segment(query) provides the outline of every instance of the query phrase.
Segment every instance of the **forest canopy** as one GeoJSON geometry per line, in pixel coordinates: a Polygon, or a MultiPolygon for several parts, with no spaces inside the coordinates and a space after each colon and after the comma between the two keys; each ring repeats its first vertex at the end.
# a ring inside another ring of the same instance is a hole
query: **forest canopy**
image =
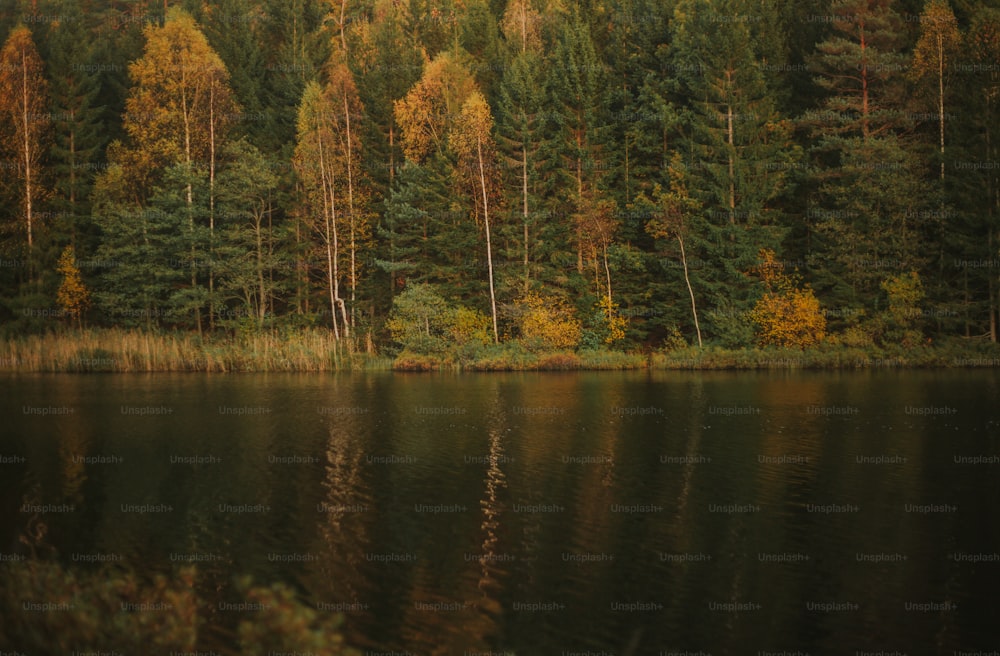
{"type": "Polygon", "coordinates": [[[913,345],[951,336],[997,341],[1000,315],[1000,3],[962,0],[774,0],[594,0],[572,3],[556,0],[0,0],[0,324],[6,336],[85,326],[213,333],[320,328],[353,347],[420,348],[519,341],[531,348],[657,348],[667,345],[913,345]]]}

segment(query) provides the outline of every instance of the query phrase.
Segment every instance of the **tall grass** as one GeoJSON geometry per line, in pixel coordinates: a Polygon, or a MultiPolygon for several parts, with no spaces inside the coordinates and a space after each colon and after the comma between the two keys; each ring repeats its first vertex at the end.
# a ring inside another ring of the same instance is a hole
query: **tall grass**
{"type": "Polygon", "coordinates": [[[220,335],[203,337],[190,333],[172,333],[162,334],[116,329],[89,329],[84,331],[17,337],[0,343],[0,370],[24,372],[166,372],[189,371],[218,372],[310,372],[389,369],[390,359],[355,352],[323,330],[303,330],[285,335],[251,334],[233,337],[220,335]]]}
{"type": "Polygon", "coordinates": [[[851,347],[840,345],[828,345],[804,350],[772,348],[727,349],[711,346],[701,349],[691,347],[667,352],[658,352],[651,355],[650,366],[655,369],[692,370],[736,369],[755,370],[778,369],[864,369],[941,367],[950,368],[1000,367],[1000,345],[953,338],[932,346],[906,347],[851,347]]]}
{"type": "Polygon", "coordinates": [[[650,368],[683,370],[740,369],[844,369],[936,367],[1000,367],[1000,346],[981,341],[955,339],[909,349],[827,345],[807,350],[767,348],[728,349],[712,346],[641,354],[602,350],[533,353],[516,342],[488,346],[469,353],[458,351],[427,355],[404,352],[395,359],[357,351],[325,330],[309,329],[279,334],[273,333],[199,336],[193,333],[152,333],[112,328],[16,337],[0,342],[0,371],[33,372],[317,372],[378,370],[417,371],[442,370],[473,371],[613,370],[650,368]]]}

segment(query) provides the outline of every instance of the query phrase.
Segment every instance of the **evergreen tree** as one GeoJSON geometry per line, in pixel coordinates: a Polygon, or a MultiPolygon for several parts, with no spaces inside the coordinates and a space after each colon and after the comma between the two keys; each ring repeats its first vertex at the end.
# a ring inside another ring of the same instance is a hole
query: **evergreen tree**
{"type": "MultiPolygon", "coordinates": [[[[710,296],[714,306],[727,300],[738,310],[749,308],[751,289],[745,273],[753,266],[760,248],[776,248],[781,238],[780,219],[774,205],[785,186],[790,163],[794,160],[789,123],[778,115],[774,95],[756,58],[761,47],[750,27],[754,15],[747,13],[748,7],[740,0],[709,4],[703,0],[682,0],[675,8],[673,49],[675,65],[690,99],[683,143],[686,170],[690,171],[690,192],[706,212],[712,251],[710,296]]],[[[715,326],[716,335],[723,329],[715,326]]]]}
{"type": "Polygon", "coordinates": [[[541,265],[535,248],[545,237],[541,231],[547,226],[539,217],[541,202],[538,189],[540,172],[539,155],[545,138],[544,95],[542,91],[543,61],[535,51],[527,50],[517,54],[505,70],[500,89],[498,108],[498,127],[501,149],[506,161],[508,198],[517,200],[511,203],[511,214],[516,213],[521,226],[520,257],[523,267],[523,286],[526,293],[532,276],[532,267],[541,265]]]}
{"type": "Polygon", "coordinates": [[[403,98],[413,85],[420,79],[424,64],[422,52],[407,27],[411,19],[406,5],[389,0],[376,0],[370,21],[362,23],[355,33],[356,42],[350,50],[350,62],[356,77],[360,99],[365,109],[365,139],[369,156],[365,158],[365,167],[376,188],[385,192],[393,181],[396,170],[404,164],[399,127],[396,123],[393,110],[394,103],[403,98]]]}
{"type": "Polygon", "coordinates": [[[921,261],[919,233],[931,229],[917,218],[927,200],[920,187],[921,167],[904,135],[909,124],[902,88],[905,82],[906,60],[901,51],[903,43],[903,22],[888,0],[843,0],[831,8],[833,35],[818,45],[811,65],[818,74],[817,83],[827,92],[821,110],[807,113],[803,119],[815,135],[812,150],[817,190],[807,214],[811,227],[811,251],[809,255],[817,290],[835,307],[876,307],[881,282],[898,271],[919,268],[921,261]]]}
{"type": "MultiPolygon", "coordinates": [[[[605,139],[607,130],[607,86],[604,66],[598,58],[588,26],[578,10],[561,23],[547,81],[548,103],[551,109],[547,128],[552,136],[552,150],[545,154],[552,158],[543,174],[545,181],[543,193],[552,199],[548,209],[556,216],[572,217],[570,224],[561,226],[562,234],[556,237],[562,244],[573,244],[576,256],[576,273],[581,277],[585,270],[584,253],[593,250],[587,242],[585,231],[588,225],[598,219],[597,214],[604,214],[607,201],[602,183],[608,164],[605,139]]],[[[598,266],[596,259],[590,258],[593,265],[598,266]]]]}
{"type": "Polygon", "coordinates": [[[265,13],[263,42],[266,55],[260,94],[267,111],[259,145],[265,152],[286,154],[290,160],[296,132],[297,110],[307,82],[318,79],[323,63],[329,59],[332,42],[323,25],[329,5],[321,0],[263,0],[263,9],[265,13]]]}
{"type": "Polygon", "coordinates": [[[272,115],[274,108],[264,106],[265,54],[260,45],[265,28],[263,26],[268,17],[259,3],[254,0],[221,0],[217,2],[204,3],[203,14],[199,21],[211,46],[218,54],[229,73],[229,82],[235,99],[242,110],[236,117],[238,132],[247,136],[256,146],[273,146],[273,136],[270,132],[274,119],[272,115]]]}
{"type": "Polygon", "coordinates": [[[88,44],[88,34],[79,8],[75,4],[65,8],[69,12],[62,21],[52,24],[48,44],[49,50],[48,67],[51,86],[51,100],[53,123],[53,139],[51,155],[55,197],[51,202],[58,215],[69,219],[63,222],[60,238],[76,242],[79,231],[89,220],[89,197],[95,175],[100,168],[105,136],[105,128],[102,116],[103,108],[96,104],[101,85],[98,71],[100,64],[94,60],[94,50],[88,47],[81,51],[81,44],[88,44]]]}
{"type": "Polygon", "coordinates": [[[269,315],[273,316],[276,305],[276,292],[280,281],[275,279],[280,257],[277,246],[282,238],[273,222],[274,195],[278,185],[278,177],[274,169],[259,150],[244,138],[228,145],[224,164],[219,175],[219,209],[218,216],[221,220],[221,244],[218,249],[220,271],[219,292],[224,302],[238,301],[237,312],[225,311],[224,316],[248,317],[258,331],[263,329],[269,315]]]}

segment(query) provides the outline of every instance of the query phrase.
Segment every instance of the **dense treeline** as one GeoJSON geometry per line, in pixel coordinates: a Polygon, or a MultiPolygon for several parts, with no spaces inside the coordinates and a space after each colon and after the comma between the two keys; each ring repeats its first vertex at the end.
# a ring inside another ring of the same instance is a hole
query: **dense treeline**
{"type": "Polygon", "coordinates": [[[319,327],[354,350],[384,345],[425,353],[451,345],[512,341],[538,349],[702,345],[920,344],[950,335],[997,340],[1000,293],[1000,122],[1000,2],[862,0],[752,2],[748,0],[441,0],[148,0],[0,0],[0,164],[2,187],[0,318],[8,335],[78,325],[249,332],[319,327]]]}

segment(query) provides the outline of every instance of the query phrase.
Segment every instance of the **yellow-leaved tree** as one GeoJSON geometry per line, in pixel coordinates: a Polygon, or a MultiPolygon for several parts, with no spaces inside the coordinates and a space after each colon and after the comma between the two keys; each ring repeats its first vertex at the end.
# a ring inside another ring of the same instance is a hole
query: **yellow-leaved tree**
{"type": "Polygon", "coordinates": [[[354,324],[354,312],[360,264],[358,255],[369,234],[369,224],[366,210],[367,186],[362,174],[360,130],[357,121],[364,112],[353,76],[343,59],[332,59],[328,67],[328,82],[323,85],[315,81],[308,83],[303,93],[297,120],[297,136],[293,164],[301,186],[302,198],[299,210],[306,222],[319,239],[319,252],[325,263],[326,284],[331,306],[332,329],[336,338],[350,338],[354,324]],[[349,313],[342,293],[342,279],[346,272],[352,306],[349,313]]]}
{"type": "Polygon", "coordinates": [[[492,323],[494,341],[499,341],[494,280],[490,213],[498,198],[497,166],[496,147],[492,136],[493,120],[489,105],[481,92],[474,90],[462,104],[462,109],[452,128],[449,141],[459,158],[458,176],[465,182],[472,182],[476,191],[474,195],[477,214],[481,213],[485,230],[492,323]]]}
{"type": "Polygon", "coordinates": [[[61,308],[69,317],[77,322],[78,326],[82,326],[82,316],[90,304],[90,294],[82,280],[79,269],[76,264],[75,250],[72,245],[67,245],[63,251],[57,263],[57,272],[63,277],[57,293],[57,300],[61,308]]]}
{"type": "Polygon", "coordinates": [[[759,299],[749,314],[750,318],[757,327],[758,343],[763,346],[776,346],[805,348],[821,341],[825,336],[826,320],[821,311],[819,303],[809,286],[800,287],[798,277],[784,273],[784,264],[775,258],[775,253],[769,249],[761,249],[759,253],[760,262],[754,270],[766,287],[765,295],[759,299]]]}
{"type": "Polygon", "coordinates": [[[122,124],[128,137],[126,143],[114,142],[108,148],[109,161],[113,164],[97,184],[98,189],[111,189],[116,200],[145,206],[158,187],[164,184],[166,172],[175,166],[184,170],[182,194],[190,246],[188,253],[170,255],[189,259],[191,299],[187,306],[193,311],[199,332],[202,328],[202,298],[207,299],[209,323],[213,326],[216,313],[214,265],[207,267],[207,280],[201,281],[199,261],[206,257],[201,250],[207,250],[209,262],[215,259],[217,226],[216,207],[217,195],[216,180],[220,157],[239,114],[239,108],[230,86],[228,70],[191,15],[179,7],[170,7],[162,26],[152,23],[143,30],[146,41],[142,56],[128,65],[131,83],[122,124]],[[194,180],[203,176],[207,192],[202,196],[196,196],[194,180]],[[207,228],[207,245],[200,235],[203,222],[207,228]]]}
{"type": "Polygon", "coordinates": [[[444,150],[452,122],[459,114],[465,101],[476,88],[476,82],[465,65],[452,52],[442,52],[428,63],[420,79],[404,97],[394,102],[394,116],[402,131],[403,150],[407,160],[420,164],[434,152],[444,150]]]}

